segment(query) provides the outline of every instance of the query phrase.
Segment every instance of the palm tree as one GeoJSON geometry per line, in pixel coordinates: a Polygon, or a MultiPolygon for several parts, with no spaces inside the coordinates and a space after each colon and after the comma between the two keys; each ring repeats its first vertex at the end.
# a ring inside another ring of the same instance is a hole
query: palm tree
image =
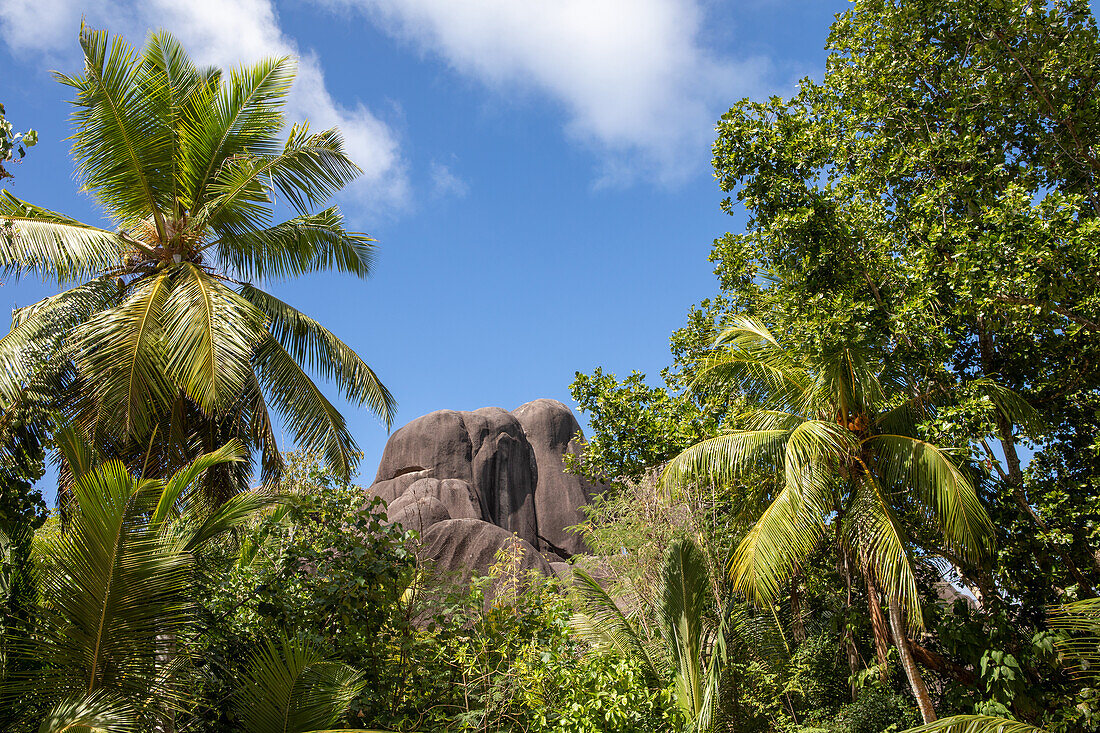
{"type": "MultiPolygon", "coordinates": [[[[885,590],[893,639],[925,722],[935,720],[935,712],[910,649],[908,634],[923,627],[909,530],[919,527],[939,534],[952,556],[976,563],[990,550],[992,524],[968,478],[943,450],[917,437],[917,425],[933,413],[929,398],[901,373],[890,370],[874,355],[848,345],[817,357],[783,348],[762,322],[741,316],[716,340],[716,353],[703,363],[699,381],[736,387],[761,406],[744,417],[744,428],[696,444],[672,460],[663,472],[662,483],[672,489],[697,480],[730,482],[764,474],[778,476],[778,482],[758,482],[761,488],[776,487],[765,510],[740,543],[729,566],[734,586],[752,599],[770,603],[780,595],[805,558],[832,531],[843,559],[864,571],[877,650],[883,666],[889,637],[878,597],[880,587],[885,590]]],[[[1007,392],[981,380],[989,396],[1003,409],[1023,410],[1007,392]]]]}
{"type": "Polygon", "coordinates": [[[11,648],[26,662],[4,681],[0,694],[6,712],[29,714],[22,706],[40,700],[52,705],[42,731],[63,730],[82,725],[94,729],[127,730],[175,708],[180,665],[160,648],[162,640],[173,638],[191,622],[189,597],[198,549],[204,544],[252,518],[272,502],[271,496],[255,491],[238,493],[212,512],[206,512],[198,482],[203,472],[218,465],[243,459],[240,445],[231,443],[184,466],[167,480],[134,477],[120,460],[101,461],[72,428],[62,428],[56,436],[74,479],[72,512],[66,532],[54,537],[40,561],[38,579],[41,607],[34,628],[25,638],[11,640],[11,648]]]}
{"type": "Polygon", "coordinates": [[[602,586],[583,570],[575,569],[574,574],[579,611],[573,620],[574,628],[596,648],[619,655],[636,663],[656,686],[671,673],[676,704],[693,733],[713,730],[721,715],[730,715],[734,700],[728,699],[730,687],[727,675],[730,643],[740,642],[742,648],[769,664],[782,657],[785,650],[778,627],[769,620],[753,619],[741,607],[731,606],[724,610],[715,595],[706,556],[692,540],[682,537],[671,544],[661,565],[661,590],[651,606],[643,601],[641,611],[654,617],[656,634],[650,638],[640,620],[624,612],[602,586]]]}
{"type": "Polygon", "coordinates": [[[301,447],[321,452],[332,471],[347,477],[357,458],[357,447],[341,415],[315,384],[309,373],[334,381],[344,397],[392,422],[394,398],[357,353],[316,321],[253,284],[331,269],[361,277],[370,274],[375,244],[365,234],[347,230],[338,208],[324,203],[361,172],[346,154],[338,129],[312,132],[306,124],[291,126],[283,140],[285,99],[296,72],[290,58],[270,58],[229,72],[196,66],[175,39],[165,31],[152,34],[140,52],[103,31],[81,30],[84,74],[56,77],[76,91],[73,151],[82,188],[90,192],[116,228],[100,229],[0,192],[0,267],[8,274],[33,273],[68,289],[15,312],[11,332],[0,341],[0,395],[5,417],[47,395],[57,396],[67,418],[108,453],[163,476],[194,457],[236,439],[249,449],[249,461],[221,467],[220,499],[238,489],[251,473],[251,451],[261,452],[264,480],[275,481],[283,469],[269,410],[283,418],[301,447]],[[276,220],[276,200],[296,212],[289,220],[276,220]]]}

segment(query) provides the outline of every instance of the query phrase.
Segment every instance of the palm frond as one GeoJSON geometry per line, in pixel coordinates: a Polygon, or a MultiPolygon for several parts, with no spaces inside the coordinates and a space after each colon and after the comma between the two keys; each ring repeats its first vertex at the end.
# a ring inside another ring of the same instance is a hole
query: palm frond
{"type": "Polygon", "coordinates": [[[829,490],[827,485],[837,473],[842,458],[850,454],[856,448],[857,443],[852,433],[835,423],[816,420],[806,420],[799,424],[788,436],[784,451],[784,483],[790,489],[793,502],[792,509],[798,511],[804,496],[821,497],[829,490]]]}
{"type": "Polygon", "coordinates": [[[596,648],[612,652],[637,664],[650,675],[653,682],[661,679],[663,670],[668,667],[668,660],[652,654],[651,650],[633,622],[620,608],[603,587],[584,570],[575,567],[573,574],[573,588],[578,610],[571,623],[575,631],[584,639],[596,648]]]}
{"type": "Polygon", "coordinates": [[[1072,661],[1073,668],[1076,674],[1094,679],[1100,676],[1100,599],[1090,598],[1053,607],[1048,614],[1048,620],[1051,630],[1059,633],[1063,637],[1055,643],[1072,661]]]}
{"type": "Polygon", "coordinates": [[[182,187],[181,167],[185,165],[184,151],[190,130],[188,123],[194,116],[196,109],[196,98],[200,98],[199,104],[209,99],[204,93],[209,91],[208,73],[199,70],[178,41],[168,32],[161,30],[150,34],[141,56],[141,76],[151,114],[164,122],[169,142],[166,156],[172,163],[170,174],[166,177],[169,184],[168,199],[173,217],[178,218],[189,205],[182,187]]]}
{"type": "Polygon", "coordinates": [[[782,593],[786,582],[803,560],[815,547],[825,531],[825,520],[829,507],[824,496],[805,493],[805,488],[820,488],[825,486],[826,478],[822,476],[804,484],[799,488],[784,484],[779,493],[739,544],[730,563],[730,574],[735,587],[756,603],[770,603],[782,593]]]}
{"type": "Polygon", "coordinates": [[[111,461],[83,474],[73,485],[74,513],[68,530],[57,542],[51,564],[42,572],[41,587],[45,614],[36,653],[51,671],[51,683],[60,692],[89,692],[105,688],[137,694],[147,692],[155,671],[148,640],[179,626],[186,618],[186,594],[190,585],[190,556],[176,551],[148,526],[148,514],[160,490],[159,482],[136,482],[119,461],[111,461]]]}
{"type": "Polygon", "coordinates": [[[188,131],[180,175],[183,188],[191,205],[194,220],[202,227],[209,225],[209,219],[194,214],[209,201],[209,187],[223,168],[239,156],[251,154],[274,155],[281,147],[276,136],[284,124],[282,105],[292,85],[295,73],[295,63],[288,57],[262,59],[254,64],[232,70],[226,83],[218,76],[208,87],[207,104],[196,104],[189,111],[186,124],[188,131]]]}
{"type": "Polygon", "coordinates": [[[214,415],[223,410],[243,392],[251,376],[251,359],[257,345],[265,338],[263,313],[238,294],[192,263],[185,262],[173,268],[177,275],[164,309],[166,371],[179,389],[183,390],[207,415],[214,415]]]}
{"type": "Polygon", "coordinates": [[[97,276],[106,271],[120,267],[126,254],[133,246],[117,233],[84,224],[65,216],[20,200],[6,191],[0,191],[0,272],[11,275],[31,272],[42,278],[55,280],[60,286],[97,276]]]}
{"type": "Polygon", "coordinates": [[[369,366],[349,347],[319,323],[280,300],[249,285],[244,285],[240,294],[268,316],[268,331],[298,363],[328,379],[335,381],[345,397],[357,405],[365,404],[386,423],[387,427],[392,424],[396,403],[392,395],[369,366]]]}
{"type": "Polygon", "coordinates": [[[789,429],[736,431],[697,443],[679,454],[668,463],[661,475],[660,483],[666,490],[675,491],[692,483],[709,482],[724,484],[756,473],[773,474],[781,473],[784,465],[784,448],[789,429]]]}
{"type": "Polygon", "coordinates": [[[141,729],[137,715],[132,704],[124,698],[104,691],[95,691],[82,696],[67,698],[57,703],[46,715],[39,726],[38,733],[138,733],[141,729]]]}
{"type": "Polygon", "coordinates": [[[22,391],[32,384],[41,373],[62,368],[69,360],[65,343],[77,325],[87,320],[91,315],[112,304],[117,294],[117,286],[109,279],[101,278],[67,290],[26,307],[14,311],[12,330],[0,340],[0,397],[7,403],[15,403],[22,391]]]}
{"type": "Polygon", "coordinates": [[[259,278],[272,279],[293,277],[317,271],[333,269],[366,278],[371,272],[375,257],[374,240],[364,234],[346,230],[342,216],[335,206],[316,213],[305,214],[264,229],[222,232],[216,246],[220,260],[247,280],[259,278]]]}
{"type": "Polygon", "coordinates": [[[160,240],[165,241],[166,231],[162,211],[172,203],[166,200],[172,188],[172,135],[164,120],[155,114],[154,97],[149,91],[163,82],[143,75],[149,70],[143,67],[134,49],[117,37],[110,42],[107,32],[83,27],[80,34],[80,43],[85,55],[85,75],[73,78],[56,72],[55,77],[78,92],[72,119],[76,125],[73,152],[83,184],[123,226],[132,226],[151,216],[160,240]]]}
{"type": "Polygon", "coordinates": [[[270,220],[271,186],[289,198],[300,214],[309,214],[308,206],[319,204],[356,177],[360,171],[343,152],[342,140],[334,129],[311,135],[304,128],[296,126],[292,131],[283,150],[277,155],[247,155],[226,161],[208,187],[209,198],[195,214],[195,225],[213,228],[221,236],[265,228],[270,220]]]}
{"type": "Polygon", "coordinates": [[[169,293],[169,273],[163,271],[153,276],[139,280],[122,303],[100,312],[76,329],[73,338],[78,365],[105,411],[122,433],[143,437],[170,402],[175,391],[166,376],[164,312],[169,293]]]}
{"type": "MultiPolygon", "coordinates": [[[[677,702],[689,721],[710,720],[713,710],[704,708],[704,701],[713,705],[716,701],[715,693],[707,694],[709,678],[704,655],[708,651],[705,637],[704,620],[708,611],[707,600],[711,595],[708,564],[704,555],[691,539],[683,538],[676,541],[670,546],[663,564],[659,608],[664,637],[669,649],[673,668],[677,702]]],[[[713,678],[719,675],[715,668],[713,678]]]]}
{"type": "Polygon", "coordinates": [[[337,475],[345,478],[350,476],[358,457],[358,448],[346,425],[345,419],[327,399],[300,366],[269,333],[260,344],[255,357],[256,373],[269,402],[295,433],[296,443],[305,450],[318,452],[325,457],[326,464],[337,475]]]}
{"type": "Polygon", "coordinates": [[[904,733],[1045,733],[1042,729],[1032,725],[1014,720],[992,716],[978,715],[958,715],[939,719],[930,723],[901,732],[904,733]]]}
{"type": "Polygon", "coordinates": [[[766,407],[805,415],[812,381],[804,365],[793,355],[783,348],[762,322],[746,316],[738,316],[719,336],[715,343],[715,352],[701,362],[698,374],[693,382],[701,384],[725,384],[737,387],[752,400],[766,407]]]}
{"type": "Polygon", "coordinates": [[[917,491],[924,499],[923,503],[930,508],[951,550],[973,561],[977,561],[989,552],[995,532],[991,521],[972,485],[953,462],[937,447],[924,441],[906,436],[881,434],[865,439],[863,446],[877,457],[876,471],[891,485],[901,490],[917,491]]]}
{"type": "Polygon", "coordinates": [[[365,684],[359,671],[345,664],[327,661],[319,649],[304,639],[282,636],[277,640],[268,639],[253,657],[237,699],[239,713],[245,733],[305,733],[328,728],[339,720],[354,697],[365,684]]]}
{"type": "Polygon", "coordinates": [[[874,474],[864,465],[864,475],[857,480],[857,488],[847,515],[846,539],[861,549],[860,560],[868,564],[880,581],[889,597],[895,598],[904,610],[911,630],[918,631],[923,628],[919,594],[904,531],[874,474]]]}
{"type": "Polygon", "coordinates": [[[221,464],[244,460],[244,448],[237,440],[231,440],[218,450],[203,455],[177,470],[166,483],[150,519],[151,526],[155,529],[170,519],[180,515],[180,500],[207,470],[221,464]]]}
{"type": "Polygon", "coordinates": [[[991,379],[983,377],[971,381],[968,387],[989,400],[997,412],[1011,423],[1022,427],[1027,434],[1033,436],[1041,435],[1046,427],[1037,410],[1033,407],[1018,393],[997,383],[991,379]]]}

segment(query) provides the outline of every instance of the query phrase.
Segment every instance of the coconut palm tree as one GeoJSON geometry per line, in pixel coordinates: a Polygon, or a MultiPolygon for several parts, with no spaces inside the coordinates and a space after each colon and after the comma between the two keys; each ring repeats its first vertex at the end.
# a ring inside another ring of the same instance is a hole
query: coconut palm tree
{"type": "MultiPolygon", "coordinates": [[[[346,477],[356,461],[357,449],[343,418],[309,375],[330,379],[352,404],[365,405],[389,424],[396,403],[370,367],[347,345],[313,319],[255,285],[328,269],[363,277],[370,274],[375,245],[367,235],[346,229],[340,210],[324,203],[361,172],[346,154],[338,129],[313,132],[305,123],[285,129],[284,104],[296,70],[290,58],[271,58],[230,71],[197,67],[174,38],[166,32],[152,33],[141,52],[104,32],[83,28],[79,37],[85,60],[83,75],[56,77],[75,90],[73,152],[82,189],[91,193],[115,228],[92,226],[2,193],[0,201],[0,266],[7,275],[36,274],[67,290],[15,312],[11,332],[0,341],[0,397],[6,415],[45,396],[56,396],[68,419],[108,452],[165,477],[177,466],[234,438],[261,455],[265,480],[278,478],[282,465],[269,412],[281,417],[302,447],[322,453],[333,472],[346,477]],[[294,213],[284,221],[275,216],[284,206],[294,213]]],[[[252,472],[247,461],[222,480],[220,499],[240,486],[252,472]]]]}
{"type": "MultiPolygon", "coordinates": [[[[761,488],[776,487],[765,510],[739,545],[729,566],[735,587],[752,599],[771,602],[780,596],[803,560],[827,536],[837,538],[840,555],[861,569],[868,586],[868,603],[880,661],[884,662],[888,635],[877,592],[885,590],[893,639],[925,721],[935,720],[935,712],[910,649],[907,635],[923,626],[910,533],[917,527],[937,533],[953,556],[977,563],[989,551],[993,534],[992,524],[968,478],[944,450],[918,437],[917,425],[934,411],[930,399],[900,372],[890,371],[875,354],[847,346],[817,357],[784,348],[761,321],[741,316],[717,340],[715,353],[701,364],[700,382],[738,388],[761,407],[743,417],[743,428],[697,444],[670,461],[661,482],[671,489],[699,480],[728,482],[764,473],[777,476],[778,482],[758,482],[761,488]]],[[[990,381],[978,383],[1001,408],[1022,414],[1026,406],[990,381]]]]}

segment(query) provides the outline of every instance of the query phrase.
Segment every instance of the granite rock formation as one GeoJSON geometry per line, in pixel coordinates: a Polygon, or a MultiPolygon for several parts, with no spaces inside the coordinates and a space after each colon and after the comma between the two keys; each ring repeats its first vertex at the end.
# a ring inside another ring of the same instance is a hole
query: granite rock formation
{"type": "Polygon", "coordinates": [[[500,549],[511,545],[513,534],[519,539],[524,569],[536,569],[548,575],[553,574],[549,561],[560,562],[588,550],[580,538],[565,529],[584,520],[582,507],[605,488],[564,472],[564,454],[579,455],[581,448],[576,439],[580,426],[569,408],[556,400],[540,399],[524,404],[511,413],[497,407],[470,411],[439,410],[416,419],[394,432],[386,446],[373,484],[367,491],[386,502],[388,519],[420,532],[420,555],[435,562],[437,568],[465,579],[487,573],[500,549]]]}

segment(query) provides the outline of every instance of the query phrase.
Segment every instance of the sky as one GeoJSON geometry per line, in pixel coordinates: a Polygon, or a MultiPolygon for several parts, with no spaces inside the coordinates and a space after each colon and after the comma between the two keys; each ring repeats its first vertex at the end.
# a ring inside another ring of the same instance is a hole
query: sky
{"type": "MultiPolygon", "coordinates": [[[[198,62],[229,67],[276,54],[298,58],[298,78],[288,103],[289,120],[308,119],[314,129],[338,125],[364,175],[336,198],[351,226],[378,239],[378,264],[368,281],[325,273],[265,287],[327,326],[365,358],[399,400],[395,428],[435,409],[512,408],[542,396],[573,404],[568,389],[577,371],[644,372],[653,378],[669,363],[668,336],[684,323],[689,307],[718,290],[707,255],[716,236],[745,228],[744,212],[726,216],[710,164],[715,121],[737,100],[789,94],[800,77],[822,75],[829,23],[849,5],[842,0],[147,0],[0,0],[0,99],[16,129],[35,127],[41,139],[4,187],[19,197],[97,225],[106,223],[91,198],[78,192],[69,150],[69,89],[54,81],[50,70],[79,73],[78,29],[81,20],[140,45],[150,30],[164,28],[174,33],[198,62]]],[[[387,438],[387,429],[373,414],[342,402],[331,384],[325,391],[343,411],[364,454],[361,483],[370,483],[387,438]]],[[[56,291],[26,278],[0,286],[1,307],[23,307],[56,291]]],[[[279,433],[284,449],[293,448],[293,435],[279,433]]]]}

